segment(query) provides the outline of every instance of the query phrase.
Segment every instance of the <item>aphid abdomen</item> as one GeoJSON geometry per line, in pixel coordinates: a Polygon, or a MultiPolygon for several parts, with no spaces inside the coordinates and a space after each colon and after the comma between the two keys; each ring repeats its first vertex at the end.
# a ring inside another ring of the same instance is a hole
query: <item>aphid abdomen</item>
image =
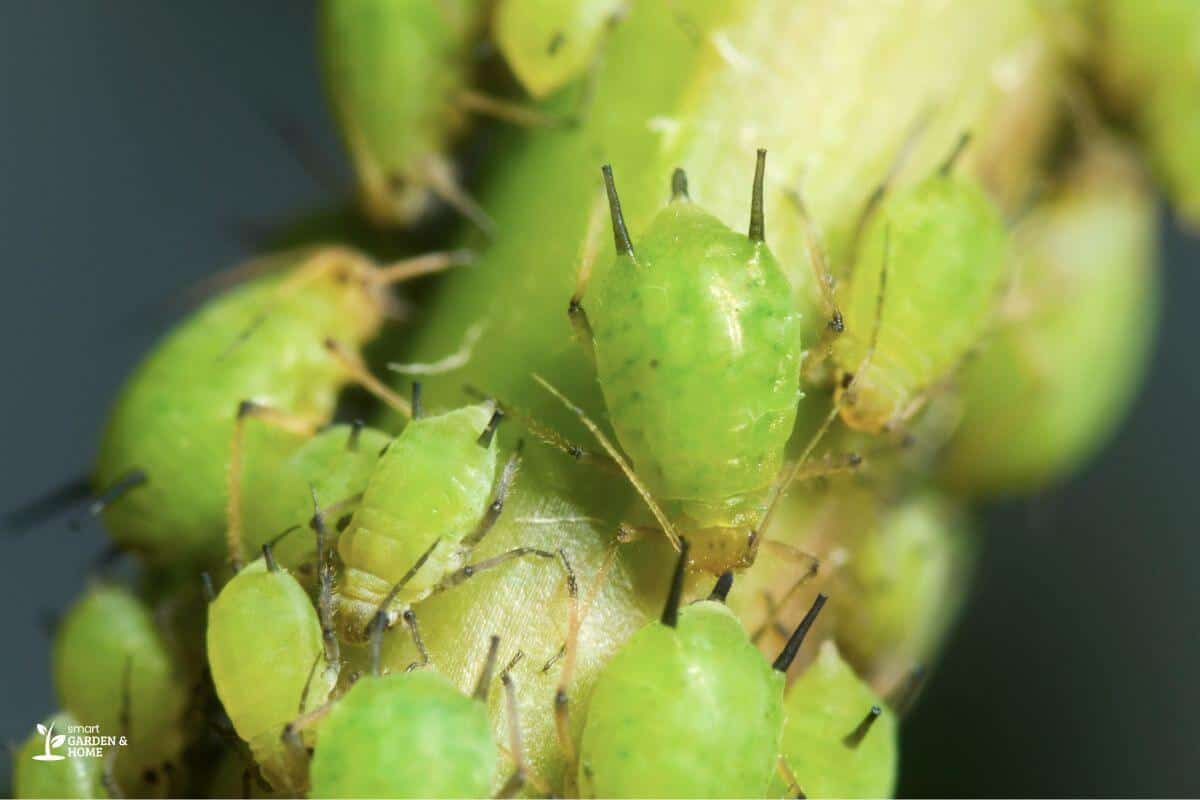
{"type": "Polygon", "coordinates": [[[482,445],[478,438],[487,427],[493,411],[491,404],[480,404],[413,420],[382,456],[369,482],[361,504],[339,542],[339,552],[346,568],[339,590],[339,624],[346,639],[362,639],[366,627],[389,590],[437,542],[437,546],[396,599],[398,603],[412,602],[427,594],[440,579],[460,565],[463,555],[459,543],[474,531],[489,504],[496,477],[497,447],[494,438],[482,445]]]}
{"type": "MultiPolygon", "coordinates": [[[[306,527],[314,513],[314,494],[322,509],[348,501],[364,491],[383,450],[392,437],[382,431],[365,427],[358,429],[348,425],[333,425],[304,442],[275,472],[248,471],[243,478],[243,508],[247,552],[256,553],[263,544],[292,526],[306,527]]],[[[279,539],[273,546],[275,558],[283,567],[294,568],[315,552],[313,536],[298,532],[279,539]]]]}
{"type": "Polygon", "coordinates": [[[719,602],[701,602],[681,609],[674,629],[657,621],[636,632],[606,665],[593,690],[581,744],[580,789],[584,797],[763,797],[776,765],[782,721],[783,674],[773,670],[749,639],[736,616],[719,602]]]}
{"type": "Polygon", "coordinates": [[[999,212],[974,181],[939,174],[889,198],[866,230],[844,308],[845,332],[834,345],[835,360],[843,376],[854,376],[851,389],[841,388],[838,396],[844,421],[856,429],[876,432],[902,416],[919,394],[954,370],[982,334],[994,307],[1005,264],[1007,237],[999,212]]]}
{"type": "Polygon", "coordinates": [[[752,525],[760,511],[758,505],[777,474],[796,414],[801,346],[798,313],[792,308],[787,280],[766,246],[730,229],[690,203],[676,201],[660,213],[636,245],[636,256],[619,255],[610,268],[598,274],[589,307],[599,380],[613,426],[639,474],[660,501],[678,504],[696,527],[752,525]]]}
{"type": "MultiPolygon", "coordinates": [[[[361,258],[330,248],[310,255],[290,255],[298,268],[242,286],[212,301],[183,323],[140,364],[116,401],[101,442],[94,481],[101,490],[135,469],[145,472],[146,482],[107,507],[103,517],[116,542],[156,559],[216,560],[223,556],[227,500],[226,485],[232,435],[239,404],[249,399],[317,422],[329,418],[346,375],[322,345],[329,335],[357,344],[375,334],[380,314],[357,280],[343,280],[325,265],[346,262],[346,276],[363,267],[361,258]],[[300,281],[304,269],[315,274],[300,281]]],[[[268,425],[250,423],[246,432],[244,473],[272,474],[301,441],[299,436],[268,425]]]]}
{"type": "Polygon", "coordinates": [[[543,97],[584,74],[595,58],[606,29],[627,0],[503,0],[496,4],[493,25],[497,45],[514,73],[528,91],[536,97],[543,97]]]}
{"type": "Polygon", "coordinates": [[[216,692],[239,736],[247,742],[269,781],[282,790],[301,791],[304,781],[287,755],[281,736],[284,726],[302,712],[323,704],[332,688],[333,677],[326,668],[319,618],[306,592],[285,569],[269,570],[263,559],[257,559],[233,577],[210,606],[207,639],[208,659],[216,692]]]}
{"type": "Polygon", "coordinates": [[[365,211],[380,223],[411,222],[428,208],[430,160],[439,159],[460,120],[454,104],[456,92],[465,87],[470,21],[476,3],[471,0],[444,2],[437,0],[325,0],[321,17],[325,80],[331,100],[356,169],[365,211]]]}
{"type": "Polygon", "coordinates": [[[334,706],[318,730],[319,737],[311,765],[312,796],[327,798],[345,797],[456,798],[490,796],[496,781],[498,754],[485,704],[464,694],[445,677],[429,670],[360,679],[334,706]]]}

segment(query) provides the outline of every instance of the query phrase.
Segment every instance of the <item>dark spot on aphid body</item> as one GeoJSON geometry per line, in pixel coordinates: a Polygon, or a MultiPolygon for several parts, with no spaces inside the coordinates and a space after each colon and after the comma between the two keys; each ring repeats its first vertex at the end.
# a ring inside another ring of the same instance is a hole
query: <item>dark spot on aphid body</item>
{"type": "Polygon", "coordinates": [[[558,30],[551,38],[548,43],[546,52],[549,56],[556,56],[566,42],[566,37],[564,32],[558,30]]]}

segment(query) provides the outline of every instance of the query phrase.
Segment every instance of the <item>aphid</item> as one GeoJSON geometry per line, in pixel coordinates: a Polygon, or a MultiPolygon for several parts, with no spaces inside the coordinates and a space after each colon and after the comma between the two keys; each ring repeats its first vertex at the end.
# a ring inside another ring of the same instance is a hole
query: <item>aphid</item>
{"type": "MultiPolygon", "coordinates": [[[[318,741],[311,764],[312,796],[319,797],[343,797],[452,798],[489,796],[495,786],[500,755],[486,706],[499,640],[494,636],[473,695],[467,696],[437,671],[423,670],[360,678],[339,700],[333,702],[319,726],[318,741]]],[[[497,796],[512,797],[525,782],[515,691],[509,666],[502,674],[510,734],[510,753],[518,765],[497,796]]]]}
{"type": "Polygon", "coordinates": [[[247,473],[273,474],[298,445],[331,415],[338,392],[348,380],[347,359],[331,357],[325,341],[333,336],[348,350],[360,346],[380,329],[388,307],[387,285],[462,262],[462,254],[433,254],[380,267],[354,251],[331,247],[271,257],[272,271],[213,300],[176,328],[139,366],[116,400],[100,445],[94,474],[97,487],[125,486],[125,492],[103,504],[104,519],[116,542],[156,561],[217,560],[222,552],[227,523],[228,485],[247,473]],[[235,432],[250,419],[273,424],[248,424],[239,459],[229,449],[235,432]],[[135,473],[141,481],[129,483],[135,473]]]}
{"type": "Polygon", "coordinates": [[[678,169],[672,179],[672,201],[656,216],[635,247],[626,228],[610,167],[603,168],[618,255],[609,268],[597,271],[584,315],[582,286],[569,305],[573,321],[592,334],[597,376],[614,430],[640,477],[692,541],[695,561],[718,573],[746,559],[747,542],[779,472],[797,412],[801,350],[799,321],[787,279],[765,243],[763,200],[765,151],[759,151],[753,188],[748,236],[736,232],[689,201],[685,174],[678,169]]]}
{"type": "Polygon", "coordinates": [[[943,481],[960,490],[979,494],[1030,491],[1068,473],[1091,453],[1115,427],[1132,400],[1146,365],[1158,311],[1159,279],[1155,267],[1158,233],[1155,203],[1136,164],[1122,151],[1096,146],[1074,168],[1062,186],[1026,218],[1015,234],[1020,246],[1014,249],[1014,280],[1001,302],[997,329],[964,368],[961,380],[964,415],[947,452],[942,471],[943,481]]]}
{"type": "MultiPolygon", "coordinates": [[[[894,790],[898,757],[896,716],[854,672],[839,655],[836,644],[824,642],[815,661],[804,670],[788,691],[785,706],[781,752],[803,796],[814,798],[867,798],[892,797],[894,790]]],[[[766,797],[796,796],[796,789],[778,775],[766,797]]]]}
{"type": "Polygon", "coordinates": [[[928,391],[957,367],[984,332],[992,314],[1005,267],[1007,236],[1002,216],[975,181],[952,174],[955,161],[966,141],[965,137],[952,155],[935,174],[884,199],[865,227],[850,280],[843,293],[844,331],[832,347],[838,374],[835,398],[842,420],[857,431],[880,432],[909,418],[920,408],[928,391]]]}
{"type": "Polygon", "coordinates": [[[18,748],[13,751],[13,797],[20,798],[105,798],[110,796],[104,788],[101,775],[102,759],[68,756],[65,746],[65,738],[69,727],[80,724],[75,717],[64,711],[53,716],[37,726],[37,730],[18,748]]]}
{"type": "MultiPolygon", "coordinates": [[[[512,455],[497,478],[498,444],[494,435],[502,415],[488,402],[412,420],[379,460],[347,529],[341,535],[337,544],[344,568],[336,599],[338,622],[343,639],[360,642],[368,637],[368,625],[394,622],[393,604],[407,606],[432,594],[449,589],[480,571],[526,556],[558,559],[556,553],[530,548],[518,548],[474,564],[465,563],[472,549],[489,533],[500,514],[519,465],[519,456],[512,455]]],[[[404,619],[419,642],[411,610],[404,611],[404,619]]]]}
{"type": "Polygon", "coordinates": [[[763,797],[777,767],[783,712],[784,676],[824,602],[824,595],[818,599],[775,662],[769,665],[748,637],[738,618],[721,602],[729,580],[724,578],[713,598],[679,608],[688,547],[683,544],[661,620],[652,622],[633,635],[603,668],[593,691],[581,742],[579,781],[582,797],[763,797]]]}
{"type": "Polygon", "coordinates": [[[845,657],[876,686],[895,685],[915,663],[923,663],[933,655],[963,602],[974,551],[969,522],[960,506],[928,489],[891,508],[877,502],[873,524],[850,540],[847,563],[836,572],[835,582],[839,596],[846,598],[835,617],[834,634],[845,657]]]}
{"type": "Polygon", "coordinates": [[[150,609],[129,590],[113,585],[100,585],[89,590],[69,611],[56,632],[51,661],[56,692],[64,709],[90,724],[99,724],[103,733],[128,735],[129,745],[116,751],[114,769],[118,783],[127,791],[142,790],[161,779],[164,764],[177,762],[184,745],[183,717],[190,691],[182,668],[157,627],[150,609]]]}
{"type": "Polygon", "coordinates": [[[284,744],[281,732],[298,715],[325,702],[337,680],[338,662],[336,645],[323,636],[323,625],[307,593],[287,571],[276,564],[268,545],[262,557],[242,569],[226,584],[210,606],[207,639],[208,660],[216,692],[238,735],[248,744],[265,777],[277,789],[299,794],[305,788],[304,766],[284,744]]]}
{"type": "Polygon", "coordinates": [[[622,12],[628,0],[500,0],[496,6],[493,18],[493,31],[498,47],[516,76],[529,93],[536,97],[543,97],[582,75],[593,64],[607,29],[622,12]]]}
{"type": "Polygon", "coordinates": [[[380,225],[412,223],[428,209],[433,194],[488,232],[493,225],[483,209],[459,186],[454,167],[446,154],[449,144],[464,127],[466,112],[477,112],[523,124],[546,124],[548,117],[468,89],[472,45],[486,5],[478,0],[324,0],[321,12],[321,33],[325,82],[357,174],[362,204],[367,215],[380,225]]]}

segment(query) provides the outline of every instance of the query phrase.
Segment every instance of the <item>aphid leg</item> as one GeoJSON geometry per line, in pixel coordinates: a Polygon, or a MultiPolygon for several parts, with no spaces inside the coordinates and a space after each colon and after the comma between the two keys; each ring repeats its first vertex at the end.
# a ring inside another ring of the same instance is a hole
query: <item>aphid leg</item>
{"type": "Polygon", "coordinates": [[[827,596],[822,593],[817,595],[816,599],[805,616],[789,638],[786,644],[772,665],[773,669],[785,674],[794,660],[807,634],[826,602],[827,596]]]}
{"type": "Polygon", "coordinates": [[[441,541],[439,536],[392,587],[380,604],[364,632],[369,642],[372,674],[379,675],[382,640],[383,633],[390,627],[389,609],[399,593],[412,579],[423,566],[441,541]]]}
{"type": "Polygon", "coordinates": [[[408,630],[421,659],[408,665],[406,672],[424,668],[431,663],[430,655],[424,643],[415,612],[411,607],[405,609],[402,615],[403,622],[408,630]]]}
{"type": "Polygon", "coordinates": [[[577,655],[579,631],[582,623],[576,575],[564,551],[560,547],[558,554],[566,575],[567,587],[569,599],[569,619],[567,639],[563,647],[563,663],[554,697],[554,707],[556,736],[569,770],[575,766],[574,744],[571,736],[568,692],[573,676],[577,655]]]}
{"type": "Polygon", "coordinates": [[[246,421],[251,418],[266,422],[280,429],[292,432],[300,436],[310,436],[314,434],[317,426],[312,420],[248,400],[243,400],[237,407],[231,444],[226,486],[227,498],[227,545],[230,563],[236,571],[244,564],[244,549],[242,532],[243,522],[241,496],[245,430],[246,421]]]}
{"type": "Polygon", "coordinates": [[[471,386],[465,386],[464,391],[474,398],[494,402],[499,410],[516,421],[537,440],[566,454],[579,463],[592,464],[619,472],[617,465],[604,453],[589,450],[563,436],[553,429],[539,422],[527,412],[506,402],[499,401],[471,386]]]}
{"type": "Polygon", "coordinates": [[[327,338],[324,342],[324,347],[343,368],[352,380],[370,393],[406,418],[412,418],[412,408],[408,400],[397,394],[371,373],[357,352],[335,339],[327,338]]]}
{"type": "Polygon", "coordinates": [[[333,617],[333,597],[334,567],[331,555],[328,550],[328,530],[325,520],[325,513],[320,507],[315,488],[310,485],[310,492],[312,496],[314,512],[310,525],[316,536],[318,585],[318,611],[327,671],[335,678],[340,669],[340,648],[334,628],[333,617]]]}
{"type": "Polygon", "coordinates": [[[759,539],[764,537],[782,500],[807,464],[812,453],[820,442],[838,415],[840,408],[835,404],[811,438],[798,458],[785,468],[782,475],[775,483],[767,504],[767,508],[758,524],[752,533],[750,547],[754,548],[759,539]]]}
{"type": "Polygon", "coordinates": [[[390,285],[403,282],[427,275],[438,273],[457,266],[464,266],[474,263],[475,254],[468,250],[454,250],[433,252],[380,265],[373,273],[374,281],[379,285],[390,285]]]}
{"type": "Polygon", "coordinates": [[[674,548],[679,551],[681,546],[679,537],[670,521],[628,463],[595,422],[591,420],[583,410],[574,404],[543,378],[535,373],[532,377],[545,389],[563,404],[566,408],[574,413],[597,440],[605,451],[616,463],[647,506],[674,548]]]}
{"type": "Polygon", "coordinates": [[[283,743],[291,754],[306,761],[309,756],[301,734],[306,729],[326,716],[332,709],[336,701],[330,700],[302,714],[292,721],[284,725],[280,735],[283,743]]]}
{"type": "Polygon", "coordinates": [[[955,144],[946,158],[940,166],[938,170],[942,176],[947,176],[951,174],[972,140],[972,133],[969,131],[963,131],[960,135],[955,144]]]}
{"type": "Polygon", "coordinates": [[[581,244],[578,259],[579,265],[576,276],[576,286],[568,305],[568,317],[577,340],[594,366],[594,335],[583,302],[598,253],[604,227],[606,203],[603,195],[593,204],[584,238],[581,244]]]}
{"type": "Polygon", "coordinates": [[[490,638],[487,654],[473,693],[475,699],[485,702],[489,693],[497,658],[500,638],[493,634],[490,638]]]}
{"type": "Polygon", "coordinates": [[[554,561],[558,558],[556,553],[532,547],[521,546],[464,566],[446,576],[431,589],[430,596],[444,592],[457,586],[480,573],[518,559],[531,556],[554,561]]]}
{"type": "Polygon", "coordinates": [[[802,800],[807,797],[799,785],[796,777],[785,756],[780,754],[777,761],[777,770],[786,785],[788,791],[792,797],[802,800]]]}
{"type": "MultiPolygon", "coordinates": [[[[509,490],[515,479],[521,463],[519,444],[517,449],[507,460],[493,493],[493,497],[475,530],[461,541],[461,547],[468,552],[479,544],[490,532],[503,512],[509,490]]],[[[490,430],[494,435],[495,425],[500,420],[493,414],[492,420],[489,420],[488,426],[479,438],[481,446],[489,446],[491,440],[484,440],[484,436],[488,436],[490,430]]]]}
{"type": "Polygon", "coordinates": [[[512,798],[525,786],[527,778],[527,769],[524,757],[516,693],[511,674],[512,663],[501,675],[501,679],[505,693],[506,711],[509,733],[509,750],[515,764],[513,773],[497,794],[497,798],[512,798]]]}
{"type": "Polygon", "coordinates": [[[425,186],[436,196],[476,226],[488,238],[494,237],[496,230],[495,223],[478,202],[468,194],[456,177],[453,165],[442,156],[431,154],[425,158],[422,171],[425,186]]]}
{"type": "Polygon", "coordinates": [[[790,633],[777,618],[782,610],[782,604],[777,602],[769,590],[762,590],[765,609],[765,620],[751,635],[751,642],[758,644],[764,634],[769,629],[782,638],[786,638],[790,633]]]}
{"type": "MultiPolygon", "coordinates": [[[[788,589],[778,601],[774,600],[769,593],[765,593],[768,603],[767,615],[763,621],[754,631],[751,636],[751,640],[756,643],[762,638],[768,630],[773,628],[779,633],[778,613],[785,607],[792,597],[800,588],[817,575],[820,565],[819,560],[814,556],[803,554],[809,561],[809,567],[788,589]]],[[[789,634],[784,629],[780,634],[785,637],[789,634]]],[[[783,547],[791,547],[778,543],[783,547]]]]}
{"type": "Polygon", "coordinates": [[[877,705],[873,705],[864,717],[854,729],[843,738],[843,744],[850,749],[857,749],[868,733],[875,722],[882,713],[882,709],[877,705]]]}
{"type": "Polygon", "coordinates": [[[548,113],[526,105],[509,101],[470,89],[462,90],[457,99],[457,104],[462,110],[478,114],[524,127],[557,127],[570,124],[573,120],[560,115],[548,113]]]}

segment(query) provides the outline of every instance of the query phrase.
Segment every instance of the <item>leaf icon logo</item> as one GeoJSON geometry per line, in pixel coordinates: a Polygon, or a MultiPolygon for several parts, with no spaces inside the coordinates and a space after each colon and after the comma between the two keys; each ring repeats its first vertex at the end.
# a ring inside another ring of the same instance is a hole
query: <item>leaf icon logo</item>
{"type": "Polygon", "coordinates": [[[53,736],[53,723],[48,728],[39,722],[36,726],[38,733],[44,736],[44,754],[33,756],[33,760],[42,761],[55,761],[64,760],[64,756],[53,754],[51,749],[62,746],[66,740],[65,735],[53,736]]]}

